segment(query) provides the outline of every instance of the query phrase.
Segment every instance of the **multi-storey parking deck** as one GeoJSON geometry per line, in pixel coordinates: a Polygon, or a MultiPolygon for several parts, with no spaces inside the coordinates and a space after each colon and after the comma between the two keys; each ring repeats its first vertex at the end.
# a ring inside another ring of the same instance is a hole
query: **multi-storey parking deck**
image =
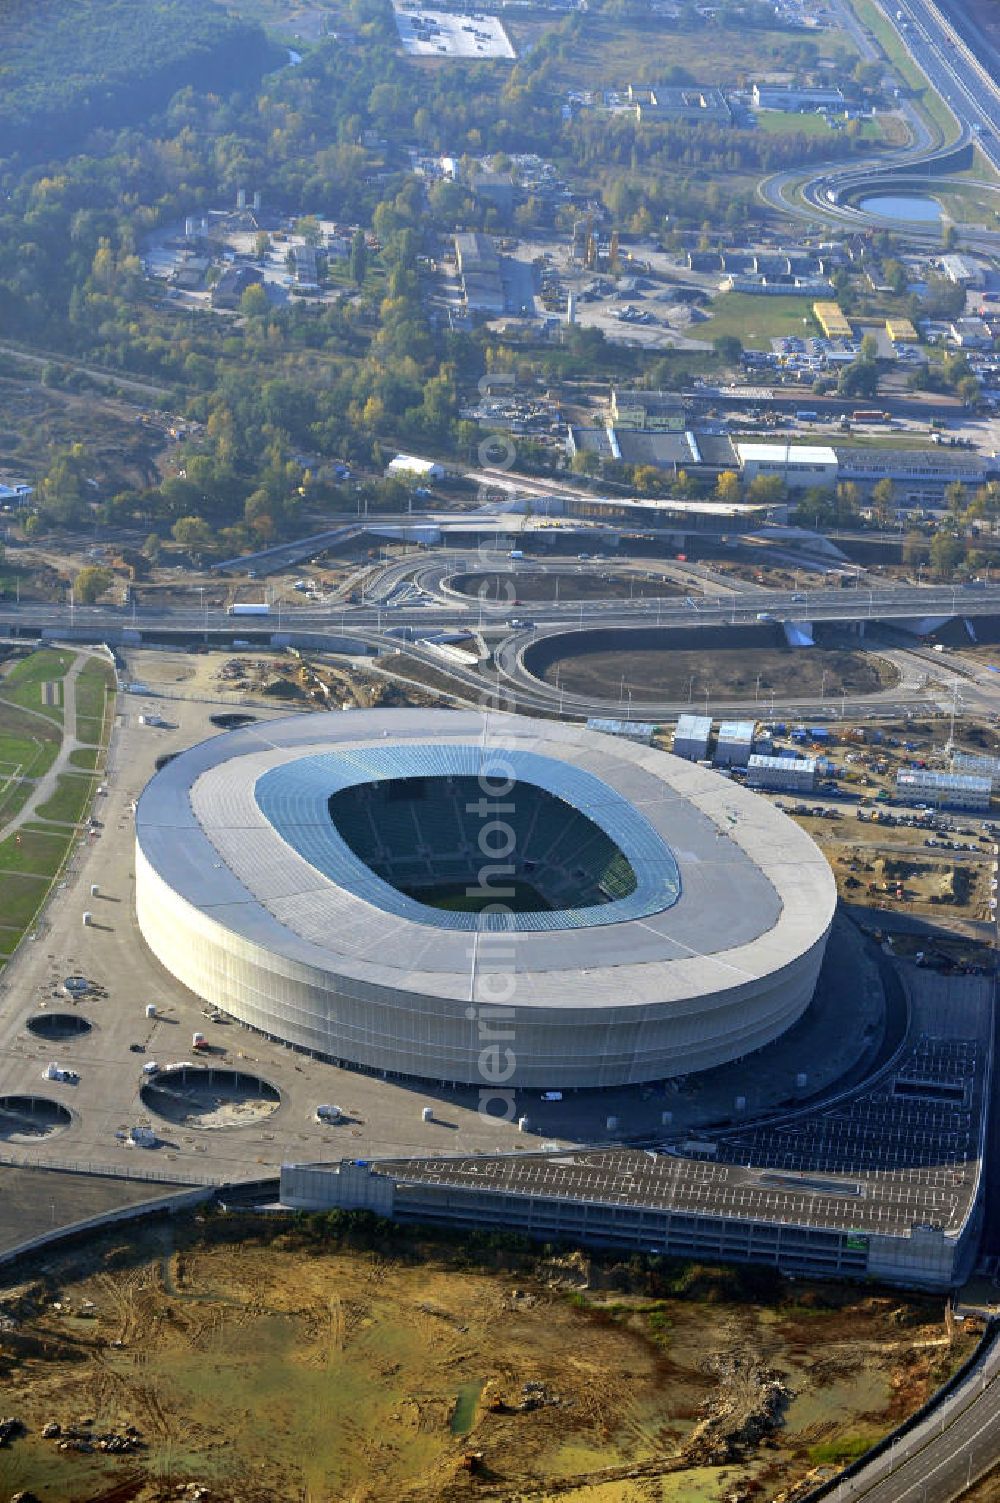
{"type": "Polygon", "coordinates": [[[975,1243],[992,1041],[992,981],[934,978],[915,972],[911,1030],[898,1056],[870,1086],[820,1108],[741,1131],[717,1133],[653,1148],[600,1148],[506,1155],[285,1166],[281,1194],[288,1204],[365,1206],[401,1220],[509,1227],[539,1238],[631,1247],[670,1255],[770,1263],[796,1273],[879,1277],[907,1284],[947,1287],[961,1277],[975,1243]]]}

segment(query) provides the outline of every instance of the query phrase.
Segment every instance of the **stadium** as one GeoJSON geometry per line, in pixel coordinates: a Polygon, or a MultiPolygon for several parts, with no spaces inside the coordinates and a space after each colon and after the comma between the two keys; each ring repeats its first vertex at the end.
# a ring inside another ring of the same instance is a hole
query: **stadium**
{"type": "Polygon", "coordinates": [[[723,1064],[771,1043],[800,1017],[813,994],[837,899],[828,862],[807,835],[766,801],[719,775],[653,749],[575,726],[483,711],[377,710],[298,715],[221,734],[173,758],[149,782],[136,809],[136,903],[140,930],[156,958],[199,997],[259,1031],[328,1059],[395,1076],[497,1089],[603,1087],[665,1079],[723,1064]]]}

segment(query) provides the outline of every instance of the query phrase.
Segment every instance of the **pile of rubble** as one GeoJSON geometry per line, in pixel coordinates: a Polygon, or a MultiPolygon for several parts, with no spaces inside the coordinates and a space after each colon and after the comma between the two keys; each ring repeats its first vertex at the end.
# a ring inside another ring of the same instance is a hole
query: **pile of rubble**
{"type": "Polygon", "coordinates": [[[13,1417],[0,1418],[0,1448],[7,1446],[10,1441],[24,1434],[26,1429],[25,1425],[19,1418],[13,1417]]]}
{"type": "Polygon", "coordinates": [[[74,1451],[86,1454],[97,1452],[108,1454],[132,1454],[143,1448],[144,1443],[140,1432],[134,1425],[128,1424],[121,1431],[113,1430],[97,1433],[94,1429],[95,1421],[90,1417],[76,1424],[64,1426],[54,1420],[48,1421],[43,1427],[41,1433],[44,1438],[58,1441],[58,1450],[66,1452],[74,1451]]]}
{"type": "Polygon", "coordinates": [[[510,1402],[497,1394],[490,1397],[485,1404],[489,1413],[500,1414],[527,1413],[545,1407],[569,1407],[573,1404],[573,1399],[564,1399],[558,1394],[551,1391],[541,1381],[529,1380],[522,1384],[520,1401],[510,1402]]]}
{"type": "Polygon", "coordinates": [[[754,1447],[781,1424],[783,1410],[793,1395],[780,1372],[765,1367],[758,1356],[750,1352],[727,1352],[714,1356],[707,1365],[720,1380],[719,1388],[702,1404],[702,1417],[684,1444],[683,1455],[690,1465],[720,1465],[742,1459],[745,1449],[754,1447]]]}

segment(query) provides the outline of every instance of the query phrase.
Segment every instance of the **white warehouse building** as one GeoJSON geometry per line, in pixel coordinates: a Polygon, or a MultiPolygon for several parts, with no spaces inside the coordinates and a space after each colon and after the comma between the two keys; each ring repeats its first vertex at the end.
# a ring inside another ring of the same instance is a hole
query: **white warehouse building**
{"type": "Polygon", "coordinates": [[[765,755],[752,755],[748,764],[747,786],[756,789],[805,793],[812,792],[815,784],[816,766],[815,759],[785,757],[765,755]]]}
{"type": "Polygon", "coordinates": [[[673,739],[673,754],[690,761],[698,761],[707,759],[709,742],[712,728],[711,717],[692,714],[683,714],[678,719],[673,739]]]}
{"type": "Polygon", "coordinates": [[[788,489],[817,487],[831,488],[836,485],[839,474],[838,455],[833,447],[820,445],[800,445],[752,442],[735,444],[741,472],[748,483],[761,476],[779,478],[788,489]]]}
{"type": "Polygon", "coordinates": [[[749,721],[723,721],[720,725],[715,756],[715,765],[746,767],[751,756],[756,722],[749,721]]]}

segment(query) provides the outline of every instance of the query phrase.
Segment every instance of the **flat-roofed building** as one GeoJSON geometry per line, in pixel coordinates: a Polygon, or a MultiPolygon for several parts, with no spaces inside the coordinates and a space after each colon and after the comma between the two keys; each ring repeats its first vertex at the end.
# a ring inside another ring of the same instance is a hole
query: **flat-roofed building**
{"type": "Polygon", "coordinates": [[[838,304],[830,299],[814,302],[813,312],[824,334],[830,339],[853,339],[853,328],[838,304]]]}
{"type": "Polygon", "coordinates": [[[750,720],[742,721],[724,721],[720,724],[714,760],[717,766],[747,766],[751,756],[756,722],[750,720]]]}
{"type": "Polygon", "coordinates": [[[878,449],[859,444],[836,446],[840,480],[850,480],[863,487],[870,487],[884,479],[890,479],[898,486],[898,499],[916,503],[938,501],[947,486],[956,481],[970,487],[984,484],[996,471],[997,462],[986,455],[955,451],[941,447],[924,449],[878,449]]]}
{"type": "Polygon", "coordinates": [[[733,120],[732,109],[720,88],[694,85],[682,86],[657,86],[628,86],[628,99],[635,107],[637,121],[641,123],[676,122],[699,124],[731,125],[733,120]]]}
{"type": "Polygon", "coordinates": [[[756,789],[804,793],[812,791],[815,783],[816,763],[813,759],[753,754],[747,765],[747,786],[756,789]]]}
{"type": "Polygon", "coordinates": [[[918,343],[920,337],[916,328],[909,318],[894,315],[891,319],[886,318],[886,329],[888,336],[893,343],[918,343]]]}
{"type": "Polygon", "coordinates": [[[933,769],[903,768],[898,771],[896,778],[896,795],[911,802],[922,801],[937,807],[948,807],[984,811],[989,809],[992,787],[991,777],[963,773],[938,771],[933,769]]]}
{"type": "Polygon", "coordinates": [[[736,449],[741,470],[746,480],[751,481],[760,476],[775,476],[780,478],[789,489],[835,486],[839,477],[838,453],[831,447],[818,445],[799,445],[768,443],[736,443],[736,449]]]}
{"type": "Polygon", "coordinates": [[[712,727],[711,717],[692,714],[684,714],[679,717],[673,739],[673,755],[692,761],[700,761],[707,758],[709,741],[712,727]]]}
{"type": "Polygon", "coordinates": [[[983,266],[976,260],[966,255],[957,253],[949,253],[940,258],[940,268],[948,279],[959,285],[972,288],[982,288],[985,283],[985,271],[983,266]]]}
{"type": "Polygon", "coordinates": [[[492,237],[478,232],[463,232],[454,235],[454,245],[458,270],[463,276],[469,273],[499,273],[499,260],[492,237]]]}
{"type": "Polygon", "coordinates": [[[687,424],[685,403],[677,393],[657,390],[640,391],[612,388],[609,409],[612,424],[618,428],[663,431],[683,431],[687,424]]]}
{"type": "Polygon", "coordinates": [[[773,110],[791,112],[826,110],[844,111],[845,103],[844,95],[839,88],[795,87],[754,83],[752,91],[752,102],[754,110],[773,110]]]}

